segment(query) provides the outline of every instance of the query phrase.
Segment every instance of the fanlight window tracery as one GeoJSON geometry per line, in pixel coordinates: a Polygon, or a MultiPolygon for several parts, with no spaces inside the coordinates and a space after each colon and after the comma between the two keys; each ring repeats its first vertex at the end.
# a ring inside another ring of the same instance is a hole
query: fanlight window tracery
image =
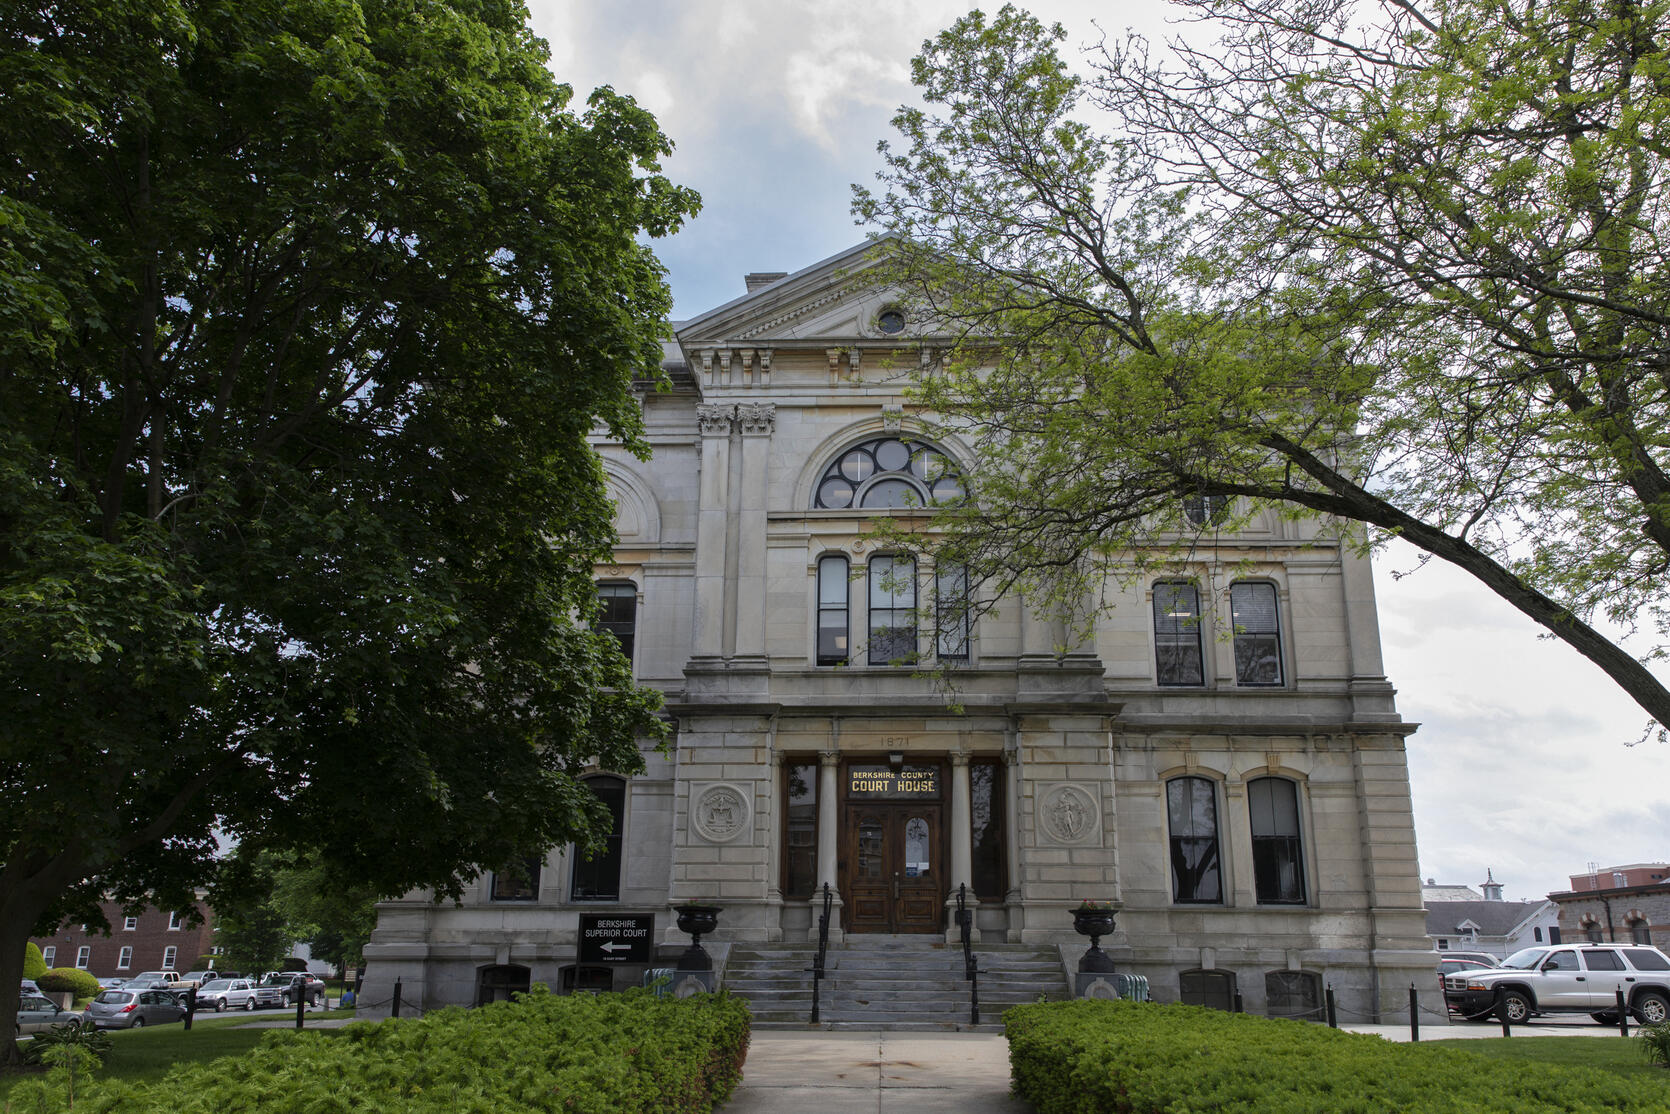
{"type": "Polygon", "coordinates": [[[940,450],[924,442],[889,435],[850,446],[829,466],[816,487],[813,506],[818,509],[843,509],[855,507],[866,509],[916,507],[960,501],[966,493],[963,481],[951,459],[940,450]]]}

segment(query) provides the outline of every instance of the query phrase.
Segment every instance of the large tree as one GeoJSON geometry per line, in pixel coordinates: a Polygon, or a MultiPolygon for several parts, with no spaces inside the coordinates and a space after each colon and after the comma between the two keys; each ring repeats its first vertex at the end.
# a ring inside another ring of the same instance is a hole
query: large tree
{"type": "Polygon", "coordinates": [[[12,1010],[25,937],[66,917],[97,922],[97,897],[186,906],[220,842],[306,849],[384,894],[422,885],[453,893],[474,873],[579,837],[605,817],[576,774],[590,761],[624,772],[640,768],[639,740],[658,735],[655,696],[635,688],[613,638],[592,633],[592,565],[611,546],[611,508],[588,436],[597,423],[642,451],[634,379],[655,379],[670,296],[646,239],[674,231],[698,200],[657,173],[669,144],[647,112],[606,88],[574,105],[515,0],[28,0],[0,8],[0,494],[0,969],[0,1017],[12,1010]]]}
{"type": "Polygon", "coordinates": [[[1601,667],[1661,726],[1670,724],[1670,690],[1633,655],[1590,623],[1598,615],[1642,633],[1647,658],[1663,657],[1670,616],[1670,182],[1670,4],[1641,0],[1184,0],[1181,33],[1161,47],[1134,35],[1063,58],[1064,31],[1008,6],[991,19],[976,11],[924,46],[913,71],[928,108],[900,110],[878,191],[857,189],[855,213],[891,232],[882,280],[907,290],[929,330],[949,335],[943,366],[925,379],[921,398],[982,442],[976,502],[944,512],[945,550],[990,579],[1082,600],[1087,578],[1132,570],[1133,553],[1169,560],[1201,530],[1235,525],[1184,509],[1226,499],[1244,516],[1263,506],[1371,527],[1370,538],[1398,536],[1464,570],[1601,667]]]}

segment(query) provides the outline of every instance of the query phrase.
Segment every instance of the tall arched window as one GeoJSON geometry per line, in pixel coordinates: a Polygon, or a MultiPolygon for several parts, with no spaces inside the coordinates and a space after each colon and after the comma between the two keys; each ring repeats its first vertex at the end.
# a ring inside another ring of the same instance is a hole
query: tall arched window
{"type": "Polygon", "coordinates": [[[1266,777],[1250,780],[1246,786],[1251,828],[1256,898],[1260,904],[1303,904],[1306,898],[1297,790],[1293,782],[1285,778],[1266,777]]]}
{"type": "Polygon", "coordinates": [[[821,477],[814,492],[815,509],[885,509],[954,502],[965,497],[964,482],[952,461],[943,451],[930,444],[910,438],[890,435],[855,444],[842,452],[821,477]]]}
{"type": "Polygon", "coordinates": [[[625,781],[612,775],[588,778],[585,783],[609,811],[611,818],[609,833],[594,857],[585,860],[577,844],[571,851],[573,862],[571,897],[572,901],[619,901],[621,892],[622,844],[625,795],[625,781]]]}
{"type": "Polygon", "coordinates": [[[1171,866],[1175,901],[1179,903],[1220,903],[1222,899],[1221,865],[1214,783],[1205,778],[1188,776],[1171,779],[1167,784],[1167,797],[1171,866]]]}

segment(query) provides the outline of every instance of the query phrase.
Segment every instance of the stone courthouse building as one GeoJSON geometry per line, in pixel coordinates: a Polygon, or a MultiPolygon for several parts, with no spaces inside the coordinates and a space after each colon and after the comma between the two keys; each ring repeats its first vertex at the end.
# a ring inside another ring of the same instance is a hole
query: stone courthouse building
{"type": "Polygon", "coordinates": [[[642,968],[599,970],[578,961],[581,916],[647,913],[664,948],[686,944],[670,910],[687,901],[723,906],[714,944],[805,943],[823,883],[834,892],[834,943],[876,933],[946,941],[959,887],[972,894],[978,944],[1061,944],[1069,964],[1084,950],[1068,910],[1084,899],[1122,902],[1116,934],[1102,943],[1122,971],[1147,976],[1154,999],[1230,1004],[1238,993],[1249,1012],[1306,1013],[1332,985],[1346,1020],[1406,1018],[1409,985],[1430,986],[1434,960],[1425,933],[1404,744],[1414,726],[1400,720],[1383,670],[1370,565],[1309,523],[1266,514],[1227,537],[1208,529],[1175,572],[1124,588],[1087,643],[1063,652],[1064,626],[1013,599],[969,622],[937,606],[970,590],[960,572],[876,543],[866,527],[895,509],[960,494],[971,446],[930,436],[903,396],[902,372],[935,358],[884,292],[862,282],[866,244],[792,274],[749,274],[746,294],[675,328],[665,359],[673,390],[643,394],[651,461],[599,443],[618,514],[614,563],[596,570],[606,624],[620,635],[642,683],[662,690],[677,731],[673,748],[630,779],[600,769],[590,783],[616,816],[609,854],[586,862],[564,847],[525,869],[486,874],[460,907],[416,894],[381,907],[363,999],[376,1007],[400,978],[404,1002],[422,1007],[487,1000],[533,981],[568,989],[634,983],[642,968]],[[900,660],[907,653],[956,666],[956,698],[900,660]]]}

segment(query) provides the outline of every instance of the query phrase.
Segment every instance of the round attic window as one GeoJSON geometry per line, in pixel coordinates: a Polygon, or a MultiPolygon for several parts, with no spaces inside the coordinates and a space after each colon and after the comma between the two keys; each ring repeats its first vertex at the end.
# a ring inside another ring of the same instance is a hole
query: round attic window
{"type": "Polygon", "coordinates": [[[883,335],[894,335],[900,333],[904,330],[906,322],[904,313],[896,308],[888,308],[881,311],[876,318],[876,326],[883,335]]]}

